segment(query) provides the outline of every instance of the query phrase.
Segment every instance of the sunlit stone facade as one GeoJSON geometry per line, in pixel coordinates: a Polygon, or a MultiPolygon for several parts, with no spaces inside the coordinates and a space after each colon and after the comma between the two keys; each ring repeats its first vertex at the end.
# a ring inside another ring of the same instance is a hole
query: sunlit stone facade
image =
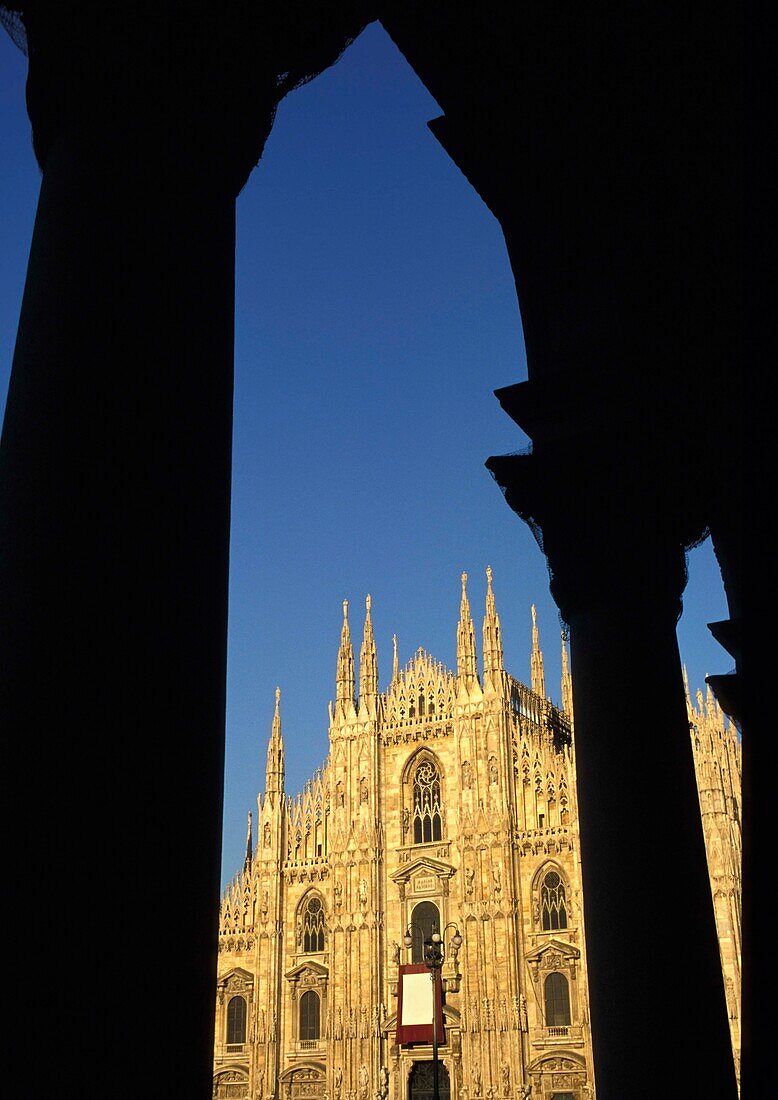
{"type": "MultiPolygon", "coordinates": [[[[266,761],[265,792],[259,796],[255,832],[250,818],[245,865],[225,893],[221,908],[215,1046],[214,1096],[271,1100],[431,1100],[430,1047],[398,1048],[395,1042],[398,965],[414,958],[401,944],[409,924],[423,930],[457,925],[463,946],[448,950],[443,970],[445,1038],[440,1047],[442,1092],[468,1100],[582,1099],[594,1096],[577,820],[571,685],[563,640],[562,709],[546,697],[542,656],[533,612],[530,688],[504,670],[501,634],[489,569],[480,677],[477,670],[476,637],[463,574],[455,674],[421,650],[400,670],[395,647],[392,682],[380,693],[368,596],[357,680],[346,605],[338,654],[336,699],[330,710],[328,760],[297,798],[286,796],[279,691],[266,761]]],[[[732,925],[739,898],[716,906],[726,930],[725,965],[732,965],[740,946],[732,925]]],[[[717,793],[704,798],[718,816],[705,834],[721,836],[727,811],[717,793]]],[[[709,702],[706,730],[716,728],[733,750],[720,713],[709,702]]],[[[698,737],[697,759],[702,760],[708,742],[698,737]]]]}

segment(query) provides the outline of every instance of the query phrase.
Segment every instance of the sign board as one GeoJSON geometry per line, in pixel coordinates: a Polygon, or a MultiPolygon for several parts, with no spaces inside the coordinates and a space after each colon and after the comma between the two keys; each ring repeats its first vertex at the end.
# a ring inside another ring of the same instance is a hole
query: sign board
{"type": "MultiPolygon", "coordinates": [[[[399,966],[398,987],[398,1004],[396,1038],[397,1045],[431,1044],[433,1040],[433,983],[429,969],[423,964],[408,964],[399,966]]],[[[437,1040],[439,1044],[444,1042],[441,989],[439,974],[434,985],[436,1005],[437,1040]]]]}

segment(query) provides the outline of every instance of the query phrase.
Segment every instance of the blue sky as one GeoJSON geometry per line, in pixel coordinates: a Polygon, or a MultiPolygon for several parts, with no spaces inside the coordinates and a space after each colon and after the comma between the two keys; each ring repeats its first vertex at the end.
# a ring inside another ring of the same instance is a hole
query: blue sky
{"type": "MultiPolygon", "coordinates": [[[[264,759],[276,685],[281,686],[288,789],[295,792],[327,755],[327,701],[332,698],[343,598],[350,600],[353,639],[360,643],[366,593],[371,592],[382,685],[391,671],[391,635],[397,633],[402,664],[420,645],[453,666],[461,570],[470,575],[469,591],[477,628],[483,613],[486,565],[492,565],[509,672],[529,679],[530,604],[536,602],[550,694],[559,699],[559,619],[549,591],[545,561],[528,530],[507,507],[483,464],[487,456],[523,449],[529,440],[501,411],[492,390],[526,378],[526,360],[512,275],[499,225],[425,126],[441,111],[380,27],[371,25],[333,68],[283,101],[260,164],[238,200],[235,427],[223,878],[229,879],[242,860],[246,817],[264,780],[264,759]]],[[[25,57],[0,33],[0,390],[4,403],[39,184],[24,103],[25,57]]],[[[732,661],[707,632],[706,623],[727,616],[718,567],[708,542],[693,552],[679,639],[694,689],[708,672],[728,671],[732,661]]],[[[623,698],[644,697],[644,684],[613,684],[623,698]]]]}

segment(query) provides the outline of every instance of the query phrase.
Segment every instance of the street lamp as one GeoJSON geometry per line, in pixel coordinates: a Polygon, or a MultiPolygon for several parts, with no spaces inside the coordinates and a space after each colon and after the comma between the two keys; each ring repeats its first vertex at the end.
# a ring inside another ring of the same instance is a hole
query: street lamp
{"type": "MultiPolygon", "coordinates": [[[[437,1021],[438,987],[441,969],[445,960],[446,948],[444,937],[449,928],[454,928],[454,934],[449,938],[455,961],[463,939],[456,924],[449,922],[441,934],[433,923],[430,935],[423,942],[423,962],[430,972],[433,993],[432,1026],[433,1072],[433,1100],[439,1100],[439,1070],[437,1021]]],[[[413,944],[412,927],[421,933],[421,928],[411,921],[404,936],[404,946],[410,950],[413,944]]]]}

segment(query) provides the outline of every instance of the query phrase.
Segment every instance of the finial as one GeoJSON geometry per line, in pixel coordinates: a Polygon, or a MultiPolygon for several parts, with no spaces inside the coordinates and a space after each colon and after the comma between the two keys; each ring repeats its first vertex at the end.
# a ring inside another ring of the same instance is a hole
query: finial
{"type": "Polygon", "coordinates": [[[365,602],[366,610],[369,616],[372,602],[370,594],[367,594],[365,602]]]}
{"type": "Polygon", "coordinates": [[[487,589],[489,593],[491,593],[492,587],[492,570],[491,566],[487,566],[486,570],[487,584],[487,589]]]}
{"type": "Polygon", "coordinates": [[[537,624],[536,608],[534,604],[531,604],[532,624],[531,680],[532,691],[542,697],[546,696],[545,687],[543,655],[540,648],[539,635],[537,624]]]}
{"type": "Polygon", "coordinates": [[[460,616],[457,631],[457,673],[463,683],[470,684],[474,683],[477,677],[475,642],[474,631],[466,589],[466,584],[468,577],[467,572],[462,572],[461,577],[462,588],[460,608],[460,616]]]}
{"type": "Polygon", "coordinates": [[[275,690],[275,703],[277,709],[280,705],[281,691],[278,685],[275,690]]]}
{"type": "Polygon", "coordinates": [[[343,613],[344,621],[347,620],[348,614],[348,600],[344,598],[343,603],[343,613]]]}
{"type": "Polygon", "coordinates": [[[397,635],[393,634],[392,638],[393,644],[393,665],[392,682],[395,682],[398,678],[399,673],[398,658],[398,654],[397,635]]]}
{"type": "Polygon", "coordinates": [[[244,862],[244,870],[250,870],[253,854],[252,821],[252,814],[249,810],[247,821],[247,827],[246,850],[244,862]]]}

